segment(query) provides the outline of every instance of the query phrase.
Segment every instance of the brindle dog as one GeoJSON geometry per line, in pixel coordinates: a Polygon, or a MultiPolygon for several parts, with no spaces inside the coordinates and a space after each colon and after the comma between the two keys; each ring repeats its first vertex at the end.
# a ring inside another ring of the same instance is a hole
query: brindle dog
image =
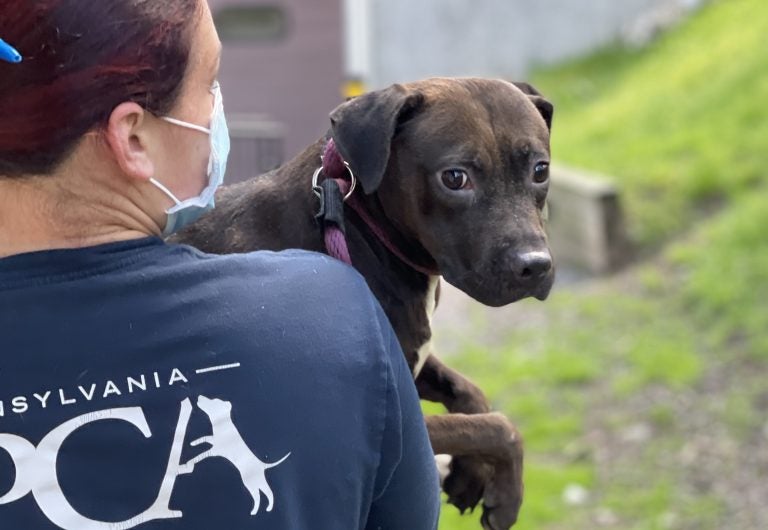
{"type": "MultiPolygon", "coordinates": [[[[548,189],[549,141],[553,107],[531,85],[497,80],[440,78],[389,87],[345,102],[332,112],[330,132],[291,161],[269,173],[220,190],[216,209],[174,239],[214,254],[295,248],[326,252],[323,237],[314,216],[319,207],[310,182],[330,137],[363,188],[358,199],[390,240],[412,262],[426,269],[435,269],[448,282],[485,305],[501,306],[529,296],[546,299],[555,275],[541,215],[548,189]]],[[[492,530],[508,529],[515,523],[522,498],[522,439],[507,417],[492,411],[482,392],[462,375],[442,364],[430,349],[430,317],[438,295],[439,277],[420,273],[389,251],[356,212],[346,207],[346,235],[352,263],[367,281],[391,322],[416,379],[420,398],[444,403],[449,413],[425,418],[434,453],[454,456],[443,487],[451,502],[463,511],[483,501],[482,527],[492,530]]]]}

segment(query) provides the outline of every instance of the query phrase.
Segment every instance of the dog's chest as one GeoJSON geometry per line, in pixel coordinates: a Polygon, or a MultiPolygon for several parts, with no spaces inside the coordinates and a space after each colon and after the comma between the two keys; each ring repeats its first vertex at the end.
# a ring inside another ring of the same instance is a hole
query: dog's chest
{"type": "Polygon", "coordinates": [[[431,318],[437,303],[436,298],[439,292],[439,276],[428,277],[422,276],[414,281],[404,282],[376,281],[370,282],[371,288],[381,304],[395,332],[407,362],[415,377],[422,369],[426,360],[430,353],[432,332],[431,331],[431,318]]]}
{"type": "Polygon", "coordinates": [[[424,343],[417,348],[416,360],[413,369],[414,379],[418,376],[432,350],[432,335],[431,331],[432,323],[432,317],[436,308],[439,282],[440,276],[430,276],[427,292],[424,299],[424,311],[427,321],[427,325],[430,332],[424,343]]]}

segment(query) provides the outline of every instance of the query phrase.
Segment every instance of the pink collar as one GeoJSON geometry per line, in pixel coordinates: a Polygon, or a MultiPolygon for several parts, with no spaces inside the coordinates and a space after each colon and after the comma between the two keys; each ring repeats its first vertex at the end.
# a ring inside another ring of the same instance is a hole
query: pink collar
{"type": "MultiPolygon", "coordinates": [[[[373,218],[353,190],[345,201],[358,215],[386,248],[411,268],[425,275],[434,276],[441,275],[438,269],[419,265],[407,257],[405,253],[396,246],[386,232],[373,218]]],[[[322,171],[325,176],[336,181],[343,196],[346,197],[353,183],[347,177],[352,174],[343,158],[336,148],[334,140],[330,139],[326,145],[322,158],[322,171]]],[[[330,255],[351,265],[347,244],[343,233],[335,226],[326,227],[325,234],[326,247],[330,255]]]]}

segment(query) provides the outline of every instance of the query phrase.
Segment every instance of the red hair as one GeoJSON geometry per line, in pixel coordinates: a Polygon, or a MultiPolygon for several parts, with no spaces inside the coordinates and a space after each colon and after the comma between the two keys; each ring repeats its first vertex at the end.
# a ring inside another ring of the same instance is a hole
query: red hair
{"type": "Polygon", "coordinates": [[[114,108],[123,102],[132,101],[156,115],[166,114],[172,109],[179,95],[189,59],[193,28],[200,19],[200,0],[35,0],[1,0],[0,5],[0,37],[17,49],[24,59],[19,65],[0,62],[0,175],[14,177],[30,174],[49,174],[69,155],[86,132],[106,125],[114,108]]]}

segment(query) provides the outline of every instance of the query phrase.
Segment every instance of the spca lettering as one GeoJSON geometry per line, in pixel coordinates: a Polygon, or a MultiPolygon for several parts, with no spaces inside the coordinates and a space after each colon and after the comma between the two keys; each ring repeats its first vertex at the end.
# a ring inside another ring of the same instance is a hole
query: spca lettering
{"type": "Polygon", "coordinates": [[[199,396],[196,405],[208,416],[213,434],[191,441],[191,447],[208,443],[209,449],[185,463],[180,462],[183,445],[193,407],[188,397],[181,402],[179,415],[165,472],[154,503],[146,509],[127,520],[118,522],[106,522],[90,519],[77,512],[64,495],[57,476],[57,459],[61,446],[70,435],[85,425],[106,419],[125,421],[137,428],[145,438],[151,438],[152,434],[143,411],[140,407],[117,408],[88,413],[69,420],[49,432],[36,447],[26,439],[16,435],[0,433],[0,448],[9,454],[16,469],[16,478],[10,490],[0,497],[0,505],[12,503],[31,493],[40,509],[52,523],[65,530],[126,530],[151,521],[184,517],[183,513],[169,506],[174,485],[178,476],[193,472],[196,464],[205,459],[217,456],[229,461],[239,472],[244,485],[254,500],[251,515],[258,514],[262,493],[267,499],[267,513],[274,508],[274,496],[266,478],[266,471],[284,462],[291,453],[274,463],[261,462],[251,451],[232,421],[231,402],[199,396]]]}

